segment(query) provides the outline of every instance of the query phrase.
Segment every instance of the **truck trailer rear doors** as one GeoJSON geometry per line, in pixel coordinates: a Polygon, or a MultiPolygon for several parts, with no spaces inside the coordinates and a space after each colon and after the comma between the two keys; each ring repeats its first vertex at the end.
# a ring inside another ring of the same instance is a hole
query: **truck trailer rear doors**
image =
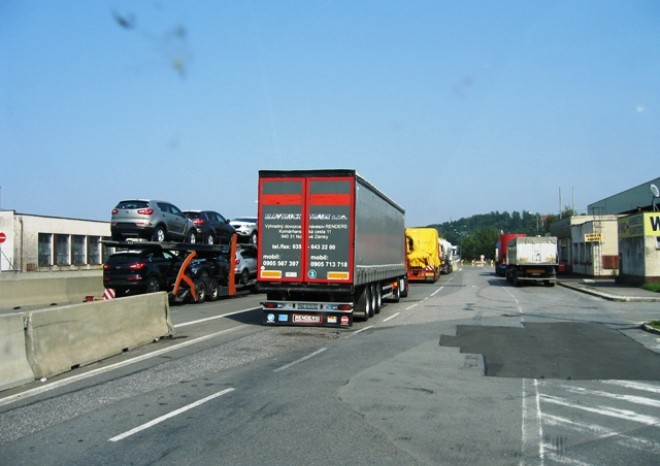
{"type": "Polygon", "coordinates": [[[351,177],[284,177],[280,178],[260,178],[259,183],[259,256],[259,280],[268,282],[327,283],[352,283],[354,266],[353,259],[354,230],[352,220],[354,216],[355,180],[351,177]]]}

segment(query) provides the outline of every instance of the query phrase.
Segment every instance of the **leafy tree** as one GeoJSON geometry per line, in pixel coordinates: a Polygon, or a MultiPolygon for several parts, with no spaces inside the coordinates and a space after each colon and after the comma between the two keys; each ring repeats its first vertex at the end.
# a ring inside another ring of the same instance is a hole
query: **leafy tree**
{"type": "MultiPolygon", "coordinates": [[[[479,214],[453,221],[428,226],[437,228],[441,236],[453,244],[461,246],[462,256],[465,260],[479,259],[482,254],[489,259],[493,259],[495,247],[499,234],[503,232],[510,233],[524,233],[529,236],[544,235],[550,231],[550,225],[560,219],[559,215],[544,215],[523,210],[511,212],[491,212],[487,214],[479,214]]],[[[573,211],[567,208],[560,216],[564,218],[574,215],[573,211]]]]}

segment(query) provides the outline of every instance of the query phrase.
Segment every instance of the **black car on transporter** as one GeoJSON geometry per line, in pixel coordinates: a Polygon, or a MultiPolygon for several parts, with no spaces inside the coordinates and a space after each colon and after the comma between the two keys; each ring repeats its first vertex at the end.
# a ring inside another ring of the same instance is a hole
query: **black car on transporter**
{"type": "Polygon", "coordinates": [[[148,246],[140,247],[136,244],[135,248],[113,254],[103,265],[103,281],[105,287],[114,289],[116,297],[162,291],[167,291],[172,300],[177,302],[192,301],[200,303],[208,299],[215,300],[220,296],[220,287],[228,285],[229,265],[227,258],[215,251],[198,251],[193,259],[188,263],[185,273],[192,283],[192,288],[187,280],[180,280],[175,296],[174,284],[187,256],[185,252],[176,252],[156,246],[148,246]],[[195,294],[191,293],[194,286],[195,294]]]}
{"type": "Polygon", "coordinates": [[[236,232],[234,228],[224,216],[216,211],[208,210],[187,210],[182,213],[191,220],[194,226],[196,234],[196,242],[210,245],[217,244],[229,244],[232,237],[236,232]]]}
{"type": "Polygon", "coordinates": [[[174,280],[182,262],[180,258],[170,251],[154,247],[129,250],[112,254],[103,265],[103,277],[104,287],[114,289],[117,297],[133,294],[150,293],[169,289],[174,280]]]}

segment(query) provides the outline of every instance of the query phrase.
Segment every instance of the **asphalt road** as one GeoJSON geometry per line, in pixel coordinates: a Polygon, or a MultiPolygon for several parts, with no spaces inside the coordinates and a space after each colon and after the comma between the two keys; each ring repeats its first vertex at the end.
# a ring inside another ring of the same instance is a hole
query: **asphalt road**
{"type": "Polygon", "coordinates": [[[0,464],[171,465],[189,464],[276,465],[350,464],[545,465],[657,464],[660,457],[660,340],[638,328],[641,323],[657,317],[657,303],[616,303],[563,288],[535,286],[512,287],[486,269],[468,268],[442,277],[438,284],[414,284],[408,298],[386,305],[379,315],[348,330],[261,326],[257,307],[261,296],[251,295],[198,305],[173,306],[174,337],[44,382],[5,392],[0,396],[0,464]]]}

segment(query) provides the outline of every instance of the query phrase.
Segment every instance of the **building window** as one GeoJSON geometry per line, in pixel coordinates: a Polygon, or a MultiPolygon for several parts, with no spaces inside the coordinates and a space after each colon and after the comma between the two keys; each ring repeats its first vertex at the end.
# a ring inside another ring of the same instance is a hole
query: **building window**
{"type": "Polygon", "coordinates": [[[48,266],[52,265],[52,251],[51,247],[52,235],[45,233],[38,233],[38,266],[48,266]]]}
{"type": "Polygon", "coordinates": [[[85,245],[86,237],[81,235],[74,235],[71,237],[72,243],[72,257],[74,265],[84,265],[86,262],[86,256],[85,245]]]}
{"type": "Polygon", "coordinates": [[[55,234],[55,242],[54,246],[55,250],[55,261],[56,265],[70,265],[69,252],[69,235],[55,234]]]}
{"type": "Polygon", "coordinates": [[[97,265],[101,263],[101,258],[100,237],[89,236],[88,239],[88,248],[87,250],[88,254],[87,259],[87,263],[90,264],[97,265]]]}

